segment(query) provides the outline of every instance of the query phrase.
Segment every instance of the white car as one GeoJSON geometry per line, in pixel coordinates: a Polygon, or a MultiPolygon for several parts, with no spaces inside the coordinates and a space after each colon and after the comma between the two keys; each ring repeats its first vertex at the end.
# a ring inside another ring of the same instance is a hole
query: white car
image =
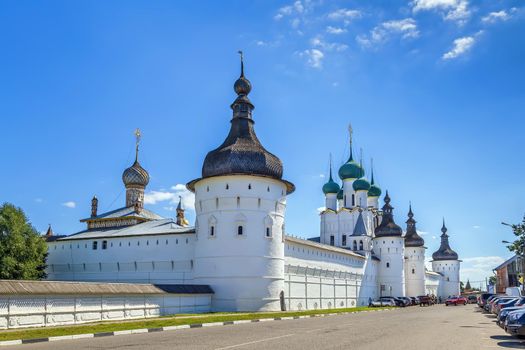
{"type": "Polygon", "coordinates": [[[372,306],[376,307],[383,306],[396,306],[395,301],[392,299],[380,299],[382,300],[372,301],[372,306]]]}

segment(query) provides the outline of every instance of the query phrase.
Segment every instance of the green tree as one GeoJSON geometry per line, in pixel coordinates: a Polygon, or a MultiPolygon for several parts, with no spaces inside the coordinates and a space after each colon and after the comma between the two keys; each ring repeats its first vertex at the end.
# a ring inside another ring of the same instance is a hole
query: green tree
{"type": "Polygon", "coordinates": [[[525,255],[525,215],[521,223],[517,224],[510,225],[514,234],[517,238],[516,239],[511,245],[507,246],[507,247],[510,251],[515,253],[516,255],[523,256],[525,255]]]}
{"type": "Polygon", "coordinates": [[[9,203],[4,203],[0,208],[0,279],[40,279],[45,278],[45,262],[47,255],[47,245],[44,240],[30,223],[22,210],[9,203]]]}
{"type": "Polygon", "coordinates": [[[467,280],[467,282],[465,286],[465,290],[470,291],[468,290],[472,290],[471,285],[469,280],[467,280]]]}
{"type": "Polygon", "coordinates": [[[489,285],[496,285],[497,281],[497,277],[495,276],[490,276],[488,280],[489,285]]]}
{"type": "Polygon", "coordinates": [[[460,292],[463,293],[464,291],[464,282],[460,281],[460,292]]]}

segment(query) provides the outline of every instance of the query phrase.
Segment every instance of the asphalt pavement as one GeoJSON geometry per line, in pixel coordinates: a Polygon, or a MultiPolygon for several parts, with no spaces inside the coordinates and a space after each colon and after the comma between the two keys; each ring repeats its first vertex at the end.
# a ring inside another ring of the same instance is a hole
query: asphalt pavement
{"type": "Polygon", "coordinates": [[[523,341],[510,337],[496,325],[494,317],[482,313],[476,305],[454,306],[435,305],[431,307],[411,307],[386,311],[365,312],[361,313],[313,318],[263,322],[211,327],[186,329],[153,333],[114,336],[88,339],[69,340],[45,343],[19,345],[5,348],[22,350],[37,349],[43,350],[120,349],[132,350],[147,349],[213,349],[217,350],[236,349],[284,349],[288,350],[303,349],[347,349],[430,350],[510,348],[525,348],[523,341]]]}

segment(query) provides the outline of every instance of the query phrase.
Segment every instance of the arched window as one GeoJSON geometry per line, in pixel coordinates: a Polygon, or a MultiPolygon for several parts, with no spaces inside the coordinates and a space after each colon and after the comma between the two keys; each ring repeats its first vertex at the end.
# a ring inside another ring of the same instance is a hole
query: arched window
{"type": "Polygon", "coordinates": [[[245,235],[244,228],[246,221],[246,217],[241,213],[240,213],[236,216],[235,220],[236,228],[236,234],[238,237],[243,236],[245,235]]]}
{"type": "Polygon", "coordinates": [[[346,235],[342,235],[342,245],[345,246],[346,246],[347,242],[347,237],[346,235]]]}
{"type": "Polygon", "coordinates": [[[347,202],[346,195],[344,195],[344,201],[343,199],[344,205],[342,206],[347,207],[347,202]]]}
{"type": "Polygon", "coordinates": [[[388,268],[390,267],[390,263],[388,261],[386,264],[387,269],[388,268]]]}
{"type": "Polygon", "coordinates": [[[241,207],[240,206],[240,197],[237,197],[237,208],[241,207]]]}
{"type": "Polygon", "coordinates": [[[356,251],[357,249],[357,241],[353,241],[353,250],[356,251]]]}
{"type": "Polygon", "coordinates": [[[97,241],[93,241],[92,245],[92,249],[95,250],[97,250],[98,246],[98,242],[97,241]]]}
{"type": "Polygon", "coordinates": [[[270,238],[272,237],[272,234],[273,222],[272,218],[268,215],[269,216],[266,216],[263,223],[264,227],[265,237],[270,238]]]}
{"type": "Polygon", "coordinates": [[[356,195],[352,194],[352,206],[355,206],[355,196],[356,195]]]}
{"type": "Polygon", "coordinates": [[[229,184],[226,184],[226,190],[229,190],[229,184]]]}
{"type": "Polygon", "coordinates": [[[252,187],[251,188],[251,184],[250,185],[249,183],[248,188],[250,191],[252,187]]]}
{"type": "Polygon", "coordinates": [[[208,231],[209,237],[215,237],[216,235],[216,230],[217,220],[213,215],[209,218],[208,223],[208,227],[209,227],[208,231]]]}
{"type": "Polygon", "coordinates": [[[363,242],[362,239],[359,243],[359,250],[363,250],[363,242]]]}

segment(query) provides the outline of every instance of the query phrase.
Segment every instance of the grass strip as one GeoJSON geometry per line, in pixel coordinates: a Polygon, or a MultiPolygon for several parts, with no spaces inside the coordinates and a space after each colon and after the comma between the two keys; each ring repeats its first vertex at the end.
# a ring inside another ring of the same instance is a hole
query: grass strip
{"type": "Polygon", "coordinates": [[[242,313],[214,314],[213,313],[190,317],[186,316],[182,317],[173,316],[122,322],[108,321],[107,323],[87,324],[60,327],[47,327],[28,329],[0,331],[0,341],[41,338],[71,335],[81,334],[102,333],[147,328],[158,328],[170,326],[189,325],[217,322],[227,322],[241,320],[254,320],[264,318],[271,318],[301,316],[329,314],[333,313],[356,312],[370,310],[387,309],[392,307],[356,307],[356,308],[312,310],[301,311],[279,312],[242,313]]]}

